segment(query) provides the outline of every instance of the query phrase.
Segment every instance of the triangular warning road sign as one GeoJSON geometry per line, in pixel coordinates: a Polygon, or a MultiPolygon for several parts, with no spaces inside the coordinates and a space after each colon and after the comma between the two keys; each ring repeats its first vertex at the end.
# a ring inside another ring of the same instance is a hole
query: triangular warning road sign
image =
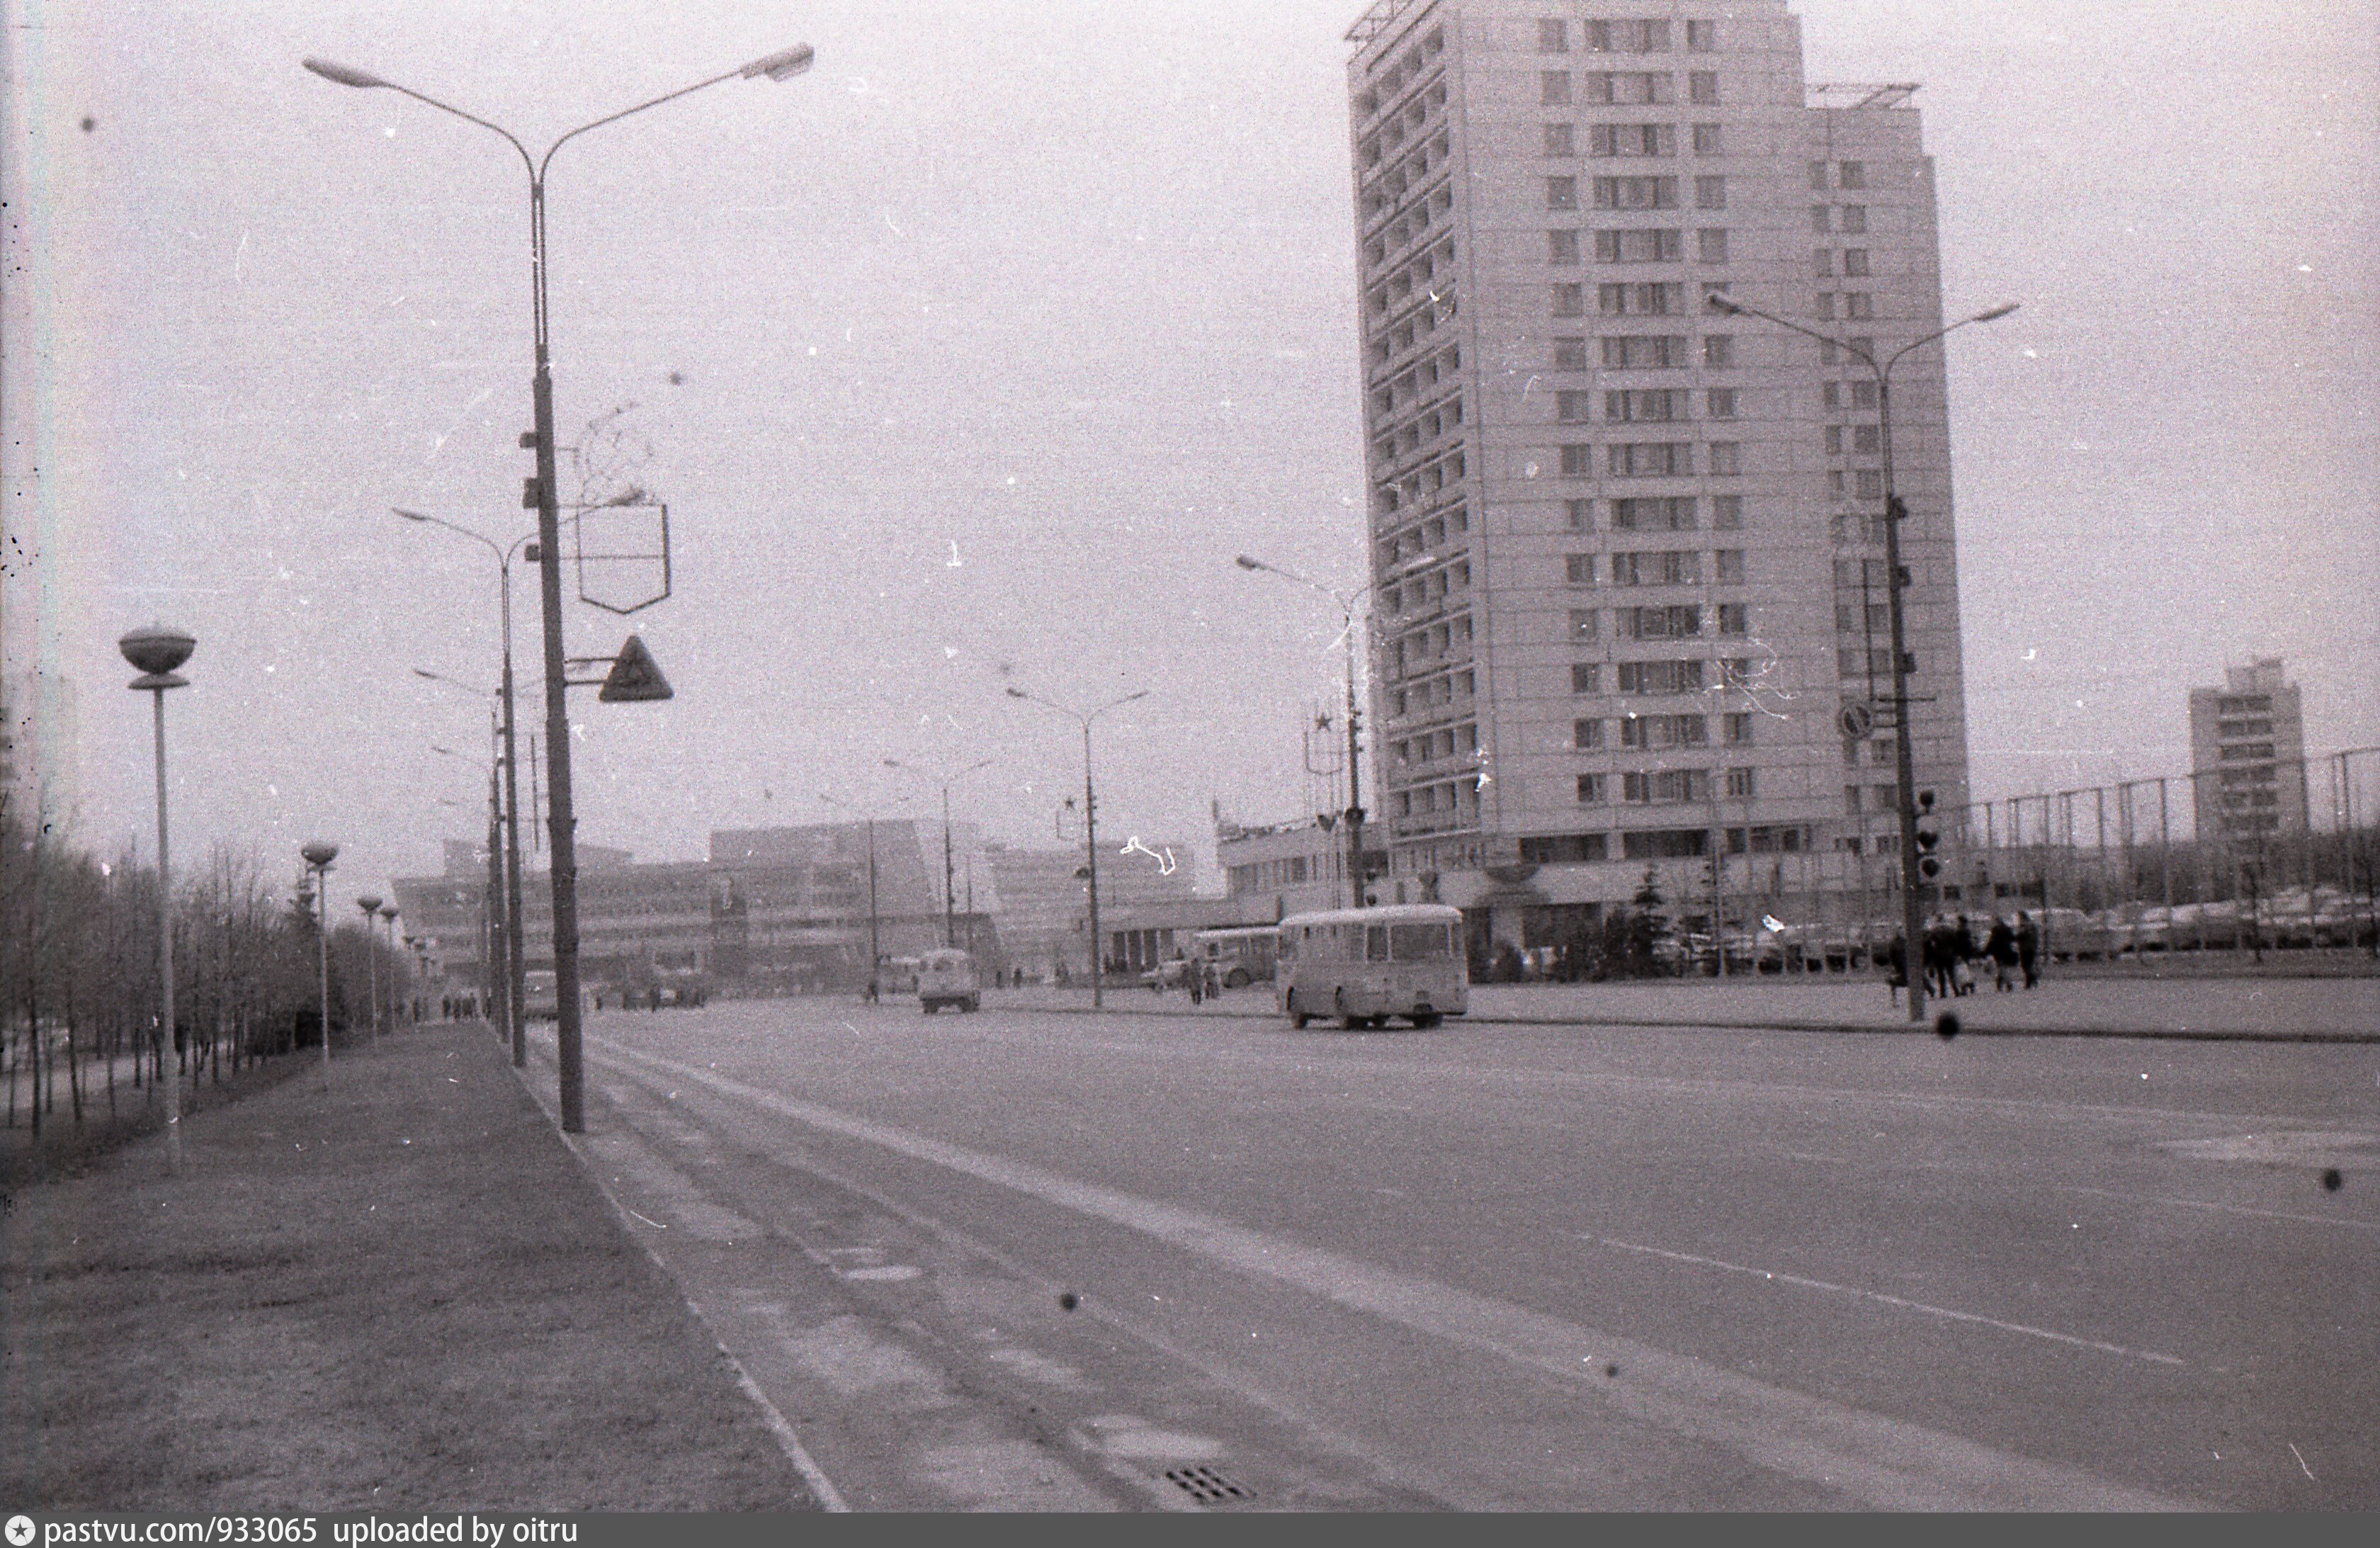
{"type": "Polygon", "coordinates": [[[598,699],[603,702],[667,701],[674,695],[654,659],[639,636],[630,635],[618,652],[600,689],[598,699]]]}

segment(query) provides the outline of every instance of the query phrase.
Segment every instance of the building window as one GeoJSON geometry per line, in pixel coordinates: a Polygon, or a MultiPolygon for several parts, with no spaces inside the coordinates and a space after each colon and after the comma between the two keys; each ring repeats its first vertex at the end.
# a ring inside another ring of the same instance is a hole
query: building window
{"type": "Polygon", "coordinates": [[[1550,177],[1546,179],[1547,208],[1550,211],[1574,211],[1578,209],[1577,180],[1574,177],[1550,177]]]}
{"type": "Polygon", "coordinates": [[[1586,531],[1592,530],[1593,501],[1589,499],[1571,499],[1565,502],[1568,528],[1573,531],[1586,531]]]}
{"type": "Polygon", "coordinates": [[[1867,231],[1866,207],[1860,205],[1846,205],[1840,208],[1839,230],[1847,234],[1863,234],[1867,231]]]}
{"type": "Polygon", "coordinates": [[[1585,78],[1585,100],[1589,104],[1634,106],[1666,104],[1674,101],[1674,77],[1666,73],[1638,72],[1612,73],[1589,73],[1585,78]]]}
{"type": "Polygon", "coordinates": [[[1716,155],[1723,153],[1722,126],[1715,123],[1698,123],[1693,126],[1693,138],[1694,151],[1696,155],[1716,155]]]}
{"type": "Polygon", "coordinates": [[[1875,409],[1877,405],[1877,392],[1876,381],[1854,381],[1850,384],[1852,407],[1857,409],[1875,409]]]}
{"type": "Polygon", "coordinates": [[[1831,231],[1829,206],[1822,204],[1810,205],[1811,227],[1814,232],[1823,234],[1831,231]]]}
{"type": "Polygon", "coordinates": [[[1830,278],[1833,272],[1831,250],[1821,248],[1813,250],[1812,275],[1817,278],[1830,278]]]}
{"type": "Polygon", "coordinates": [[[1686,24],[1686,47],[1689,52],[1705,53],[1716,52],[1718,48],[1717,22],[1710,20],[1688,20],[1686,24]]]}
{"type": "Polygon", "coordinates": [[[1613,478],[1691,476],[1694,470],[1691,443],[1619,443],[1607,447],[1607,473],[1613,478]]]}
{"type": "Polygon", "coordinates": [[[1823,384],[1821,388],[1822,407],[1825,410],[1839,410],[1841,406],[1841,384],[1830,381],[1823,384]]]}
{"type": "Polygon", "coordinates": [[[1560,447],[1560,465],[1562,477],[1575,479],[1594,477],[1593,446],[1582,444],[1565,444],[1560,447]]]}
{"type": "Polygon", "coordinates": [[[1719,102],[1719,84],[1718,71],[1694,71],[1689,73],[1689,100],[1694,104],[1717,105],[1719,102]]]}
{"type": "Polygon", "coordinates": [[[1743,496],[1737,494],[1722,494],[1712,497],[1712,526],[1714,530],[1730,530],[1742,529],[1743,522],[1743,496]]]}
{"type": "Polygon", "coordinates": [[[1698,259],[1703,263],[1722,264],[1729,262],[1729,232],[1722,228],[1703,228],[1698,231],[1698,259]]]}
{"type": "Polygon", "coordinates": [[[1710,388],[1706,392],[1706,418],[1712,420],[1732,420],[1737,417],[1738,391],[1733,388],[1710,388]]]}
{"type": "Polygon", "coordinates": [[[1582,371],[1589,369],[1587,340],[1583,336],[1559,336],[1554,339],[1554,369],[1558,371],[1582,371]]]}
{"type": "Polygon", "coordinates": [[[1843,161],[1839,165],[1839,187],[1847,189],[1862,189],[1865,188],[1864,161],[1843,161]]]}
{"type": "Polygon", "coordinates": [[[1547,231],[1549,263],[1560,265],[1575,265],[1581,262],[1581,250],[1580,232],[1575,229],[1557,229],[1547,231]]]}
{"type": "Polygon", "coordinates": [[[1819,340],[1819,360],[1822,365],[1831,367],[1837,363],[1838,347],[1832,338],[1819,340]]]}
{"type": "Polygon", "coordinates": [[[1741,442],[1722,442],[1708,444],[1708,474],[1718,477],[1741,476],[1741,442]]]}
{"type": "Polygon", "coordinates": [[[1871,274],[1868,249],[1847,249],[1842,252],[1843,273],[1848,277],[1866,277],[1871,274]]]}
{"type": "Polygon", "coordinates": [[[1604,746],[1604,722],[1600,719],[1581,719],[1573,722],[1573,748],[1580,750],[1600,750],[1604,746]]]}
{"type": "Polygon", "coordinates": [[[1682,257],[1682,233],[1676,229],[1637,228],[1619,230],[1601,230],[1595,233],[1597,262],[1602,263],[1679,262],[1682,257]]]}
{"type": "Polygon", "coordinates": [[[1590,419],[1593,395],[1585,391],[1560,391],[1556,394],[1558,423],[1585,422],[1590,419]]]}
{"type": "Polygon", "coordinates": [[[1702,770],[1668,770],[1647,773],[1630,773],[1622,775],[1622,801],[1638,804],[1676,804],[1708,801],[1711,782],[1708,772],[1702,770]]]}
{"type": "Polygon", "coordinates": [[[1572,102],[1570,72],[1560,70],[1541,71],[1541,106],[1569,106],[1572,102]]]}
{"type": "Polygon", "coordinates": [[[1581,804],[1603,804],[1608,799],[1607,789],[1608,775],[1598,774],[1581,774],[1576,776],[1575,786],[1577,801],[1581,804]]]}
{"type": "Polygon", "coordinates": [[[1669,209],[1678,207],[1678,179],[1673,177],[1605,177],[1593,179],[1593,196],[1596,208],[1625,210],[1669,209]]]}
{"type": "Polygon", "coordinates": [[[1603,366],[1609,370],[1675,369],[1685,366],[1685,338],[1681,335],[1607,335],[1600,339],[1603,366]]]}
{"type": "MultiPolygon", "coordinates": [[[[1810,161],[1807,165],[1810,189],[1814,191],[1825,191],[1829,188],[1828,165],[1826,161],[1810,161]]],[[[1814,210],[1825,208],[1823,206],[1813,206],[1814,210]]]]}
{"type": "Polygon", "coordinates": [[[1857,454],[1878,455],[1880,451],[1880,431],[1877,425],[1862,424],[1853,427],[1852,447],[1857,454]]]}
{"type": "Polygon", "coordinates": [[[1610,525],[1614,530],[1692,530],[1697,527],[1697,499],[1692,496],[1620,498],[1611,502],[1610,525]]]}
{"type": "Polygon", "coordinates": [[[1881,499],[1883,493],[1881,472],[1874,469],[1860,469],[1856,475],[1856,497],[1864,500],[1881,499]]]}
{"type": "Polygon", "coordinates": [[[1574,609],[1570,612],[1570,638],[1574,641],[1595,641],[1598,636],[1598,609],[1574,609]]]}
{"type": "Polygon", "coordinates": [[[1565,556],[1565,576],[1567,583],[1575,586],[1593,586],[1596,582],[1596,555],[1592,554],[1570,554],[1565,556]]]}
{"type": "Polygon", "coordinates": [[[1552,287],[1552,314],[1558,318],[1572,318],[1585,316],[1585,286],[1578,283],[1557,283],[1552,287]]]}
{"type": "Polygon", "coordinates": [[[1543,125],[1544,152],[1548,156],[1569,157],[1576,154],[1573,126],[1566,122],[1549,122],[1543,125]]]}
{"type": "Polygon", "coordinates": [[[1588,51],[1597,53],[1666,53],[1671,51],[1670,23],[1666,20],[1590,20],[1585,23],[1588,51]]]}
{"type": "Polygon", "coordinates": [[[1619,629],[1625,638],[1640,640],[1683,639],[1699,637],[1702,628],[1703,610],[1699,604],[1687,603],[1664,606],[1643,606],[1622,609],[1619,613],[1619,629]]]}
{"type": "Polygon", "coordinates": [[[1754,744],[1755,716],[1750,713],[1731,713],[1723,716],[1723,735],[1726,744],[1733,746],[1746,746],[1754,744]]]}
{"type": "Polygon", "coordinates": [[[1600,693],[1600,665],[1594,663],[1577,663],[1571,665],[1571,682],[1572,694],[1588,695],[1600,693]]]}
{"type": "Polygon", "coordinates": [[[1665,158],[1676,155],[1675,126],[1665,124],[1597,124],[1590,126],[1590,155],[1597,157],[1636,157],[1665,158]]]}
{"type": "Polygon", "coordinates": [[[1618,553],[1611,555],[1610,581],[1616,586],[1688,585],[1700,584],[1700,555],[1695,550],[1618,553]]]}
{"type": "Polygon", "coordinates": [[[1718,210],[1727,208],[1725,176],[1698,176],[1695,179],[1696,197],[1695,201],[1696,209],[1718,210]]]}
{"type": "Polygon", "coordinates": [[[1566,21],[1548,18],[1538,20],[1538,50],[1542,53],[1566,53],[1570,49],[1566,21]]]}
{"type": "Polygon", "coordinates": [[[1755,769],[1748,766],[1727,769],[1726,793],[1730,798],[1749,799],[1755,796],[1755,769]]]}
{"type": "Polygon", "coordinates": [[[1710,369],[1729,369],[1734,365],[1732,335],[1714,335],[1704,336],[1704,365],[1710,369]]]}
{"type": "Polygon", "coordinates": [[[1843,427],[1840,425],[1828,425],[1824,430],[1824,444],[1828,457],[1841,457],[1844,451],[1843,427]]]}
{"type": "Polygon", "coordinates": [[[1721,584],[1739,584],[1743,582],[1745,562],[1744,550],[1721,550],[1714,552],[1715,579],[1721,584]]]}
{"type": "Polygon", "coordinates": [[[1844,295],[1845,315],[1848,320],[1871,320],[1874,316],[1872,293],[1850,292],[1844,295]]]}
{"type": "Polygon", "coordinates": [[[1676,282],[1632,282],[1605,284],[1598,286],[1598,311],[1603,316],[1642,315],[1670,315],[1681,312],[1683,308],[1683,286],[1676,282]]]}
{"type": "Polygon", "coordinates": [[[1621,721],[1622,747],[1639,750],[1659,750],[1680,746],[1708,745],[1706,718],[1699,714],[1657,715],[1645,716],[1631,714],[1621,721]]]}
{"type": "Polygon", "coordinates": [[[1686,421],[1690,416],[1688,393],[1682,389],[1629,389],[1608,391],[1604,394],[1607,421],[1615,422],[1686,421]]]}

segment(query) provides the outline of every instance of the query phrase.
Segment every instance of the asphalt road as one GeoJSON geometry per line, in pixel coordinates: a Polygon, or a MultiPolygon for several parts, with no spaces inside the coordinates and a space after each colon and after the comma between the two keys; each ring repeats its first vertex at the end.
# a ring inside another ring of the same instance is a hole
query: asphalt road
{"type": "Polygon", "coordinates": [[[2374,1508],[2380,1494],[2380,1052],[2374,1048],[1451,1025],[1434,1032],[1292,1032],[1282,1021],[990,1010],[974,1016],[800,999],[589,1018],[589,1164],[850,1504],[864,1508],[2374,1508]]]}

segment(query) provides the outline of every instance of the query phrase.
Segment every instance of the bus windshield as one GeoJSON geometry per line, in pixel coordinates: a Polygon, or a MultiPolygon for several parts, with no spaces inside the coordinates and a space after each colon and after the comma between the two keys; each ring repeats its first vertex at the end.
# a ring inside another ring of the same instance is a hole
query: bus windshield
{"type": "Polygon", "coordinates": [[[1389,926],[1390,957],[1399,961],[1442,960],[1451,956],[1449,927],[1441,923],[1399,923],[1389,926]]]}

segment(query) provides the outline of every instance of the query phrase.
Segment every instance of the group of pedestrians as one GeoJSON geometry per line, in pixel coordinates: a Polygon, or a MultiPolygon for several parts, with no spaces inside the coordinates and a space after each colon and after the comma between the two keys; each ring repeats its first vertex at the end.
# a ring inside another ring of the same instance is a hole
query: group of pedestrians
{"type": "MultiPolygon", "coordinates": [[[[1966,914],[1937,916],[1922,935],[1921,966],[1929,993],[1939,998],[1954,998],[1975,993],[1985,969],[1992,973],[1996,992],[2014,992],[2020,978],[2024,990],[2035,988],[2040,981],[2041,934],[2032,913],[2020,911],[2012,920],[1995,915],[1979,937],[1974,922],[1966,914]]],[[[1895,998],[1906,984],[1907,955],[1904,942],[1897,935],[1889,947],[1890,984],[1895,998]]]]}

